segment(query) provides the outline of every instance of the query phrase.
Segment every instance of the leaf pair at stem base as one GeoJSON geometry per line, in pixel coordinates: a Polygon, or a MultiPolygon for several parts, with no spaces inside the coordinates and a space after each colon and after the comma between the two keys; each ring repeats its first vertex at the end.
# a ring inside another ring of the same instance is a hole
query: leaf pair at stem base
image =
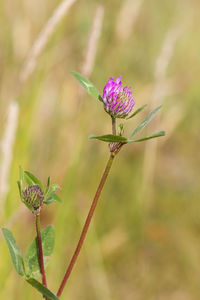
{"type": "MultiPolygon", "coordinates": [[[[26,281],[34,287],[47,298],[50,300],[58,300],[58,298],[47,288],[35,279],[40,275],[40,267],[38,259],[37,241],[36,237],[30,245],[26,253],[24,262],[20,250],[12,233],[7,228],[2,228],[2,231],[8,246],[13,264],[18,274],[25,277],[26,281]]],[[[45,267],[48,265],[49,260],[54,248],[55,238],[55,230],[52,225],[50,225],[43,229],[41,233],[45,267]]]]}

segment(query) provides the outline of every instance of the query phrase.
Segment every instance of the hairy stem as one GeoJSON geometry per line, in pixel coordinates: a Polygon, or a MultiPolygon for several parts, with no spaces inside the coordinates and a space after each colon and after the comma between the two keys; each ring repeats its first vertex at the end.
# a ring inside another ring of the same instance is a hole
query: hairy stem
{"type": "Polygon", "coordinates": [[[40,213],[37,213],[36,216],[36,224],[37,240],[39,256],[40,268],[42,276],[42,282],[45,287],[47,287],[46,275],[45,274],[44,261],[43,256],[42,241],[40,227],[40,213]]]}
{"type": "Polygon", "coordinates": [[[57,293],[58,298],[61,295],[64,288],[73,268],[81,249],[87,233],[92,218],[96,207],[98,202],[98,200],[102,190],[105,183],[114,159],[114,154],[111,153],[105,169],[98,187],[92,203],[87,217],[83,228],[81,234],[80,238],[74,253],[72,257],[62,282],[57,293]]]}

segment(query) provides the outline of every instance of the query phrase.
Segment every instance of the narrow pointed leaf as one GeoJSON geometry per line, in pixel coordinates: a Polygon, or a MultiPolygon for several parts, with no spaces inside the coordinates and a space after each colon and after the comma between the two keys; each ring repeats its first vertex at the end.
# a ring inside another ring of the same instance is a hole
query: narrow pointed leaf
{"type": "Polygon", "coordinates": [[[47,184],[45,190],[45,194],[49,191],[50,181],[50,177],[48,177],[47,184]]]}
{"type": "Polygon", "coordinates": [[[134,117],[135,116],[144,109],[147,105],[148,104],[146,104],[142,106],[136,110],[133,114],[126,118],[127,120],[134,117]]]}
{"type": "Polygon", "coordinates": [[[159,109],[160,109],[162,105],[159,106],[150,113],[136,128],[133,132],[130,137],[131,139],[134,136],[144,128],[150,121],[154,116],[159,109]]]}
{"type": "Polygon", "coordinates": [[[147,137],[130,140],[129,138],[127,142],[129,143],[136,142],[140,142],[155,138],[163,136],[165,136],[165,132],[163,131],[161,131],[159,132],[147,137]]]}
{"type": "Polygon", "coordinates": [[[22,191],[23,189],[23,182],[24,178],[23,174],[23,170],[21,166],[19,166],[19,180],[21,185],[22,191]]]}
{"type": "Polygon", "coordinates": [[[24,174],[25,179],[27,183],[27,184],[32,185],[39,185],[41,187],[42,191],[44,191],[43,186],[39,179],[37,178],[31,173],[27,171],[25,171],[24,174]]]}
{"type": "Polygon", "coordinates": [[[22,198],[23,184],[23,168],[22,170],[21,166],[19,166],[19,180],[17,182],[19,190],[20,196],[22,198]]]}
{"type": "Polygon", "coordinates": [[[18,181],[17,182],[17,183],[19,191],[20,196],[22,199],[22,191],[23,193],[22,189],[22,185],[20,180],[18,181]]]}
{"type": "Polygon", "coordinates": [[[102,101],[102,98],[94,85],[86,78],[79,73],[74,71],[72,73],[77,80],[91,96],[97,100],[102,101]]]}
{"type": "Polygon", "coordinates": [[[126,143],[127,142],[127,138],[120,136],[113,135],[111,134],[100,136],[96,136],[92,134],[87,138],[91,139],[95,139],[100,140],[106,142],[122,142],[126,143]]]}
{"type": "Polygon", "coordinates": [[[60,299],[47,288],[38,281],[37,280],[33,278],[29,278],[28,280],[27,278],[27,282],[32,286],[38,290],[44,297],[49,299],[50,300],[58,300],[60,299]]]}
{"type": "Polygon", "coordinates": [[[7,245],[9,249],[12,261],[15,268],[19,275],[25,275],[24,269],[23,260],[21,253],[14,238],[12,234],[8,229],[4,228],[2,228],[2,231],[4,236],[7,243],[7,245]]]}
{"type": "MultiPolygon", "coordinates": [[[[29,247],[26,253],[25,258],[25,265],[27,273],[30,277],[36,278],[41,275],[40,274],[40,266],[38,258],[37,239],[38,238],[35,238],[29,247]]],[[[45,267],[48,265],[50,257],[49,257],[52,253],[54,248],[55,238],[55,231],[54,226],[50,225],[48,226],[42,230],[41,234],[42,238],[42,243],[44,259],[44,263],[45,267]]]]}

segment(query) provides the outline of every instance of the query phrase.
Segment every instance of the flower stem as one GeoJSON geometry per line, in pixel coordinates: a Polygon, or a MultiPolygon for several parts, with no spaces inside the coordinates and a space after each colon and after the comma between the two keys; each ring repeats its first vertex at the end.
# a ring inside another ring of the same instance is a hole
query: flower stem
{"type": "Polygon", "coordinates": [[[116,135],[116,118],[112,117],[111,116],[112,122],[112,131],[113,135],[116,135]]]}
{"type": "Polygon", "coordinates": [[[38,250],[39,254],[40,268],[42,276],[42,282],[45,287],[47,287],[46,275],[45,274],[44,261],[43,256],[42,241],[40,227],[40,213],[36,213],[36,228],[37,236],[38,250]]]}
{"type": "Polygon", "coordinates": [[[111,153],[105,169],[98,187],[92,203],[87,217],[83,228],[81,234],[80,238],[74,253],[72,257],[62,282],[57,293],[57,297],[61,296],[63,290],[70,275],[82,247],[84,241],[92,218],[96,207],[98,202],[98,200],[102,190],[105,183],[114,159],[114,154],[111,153]]]}

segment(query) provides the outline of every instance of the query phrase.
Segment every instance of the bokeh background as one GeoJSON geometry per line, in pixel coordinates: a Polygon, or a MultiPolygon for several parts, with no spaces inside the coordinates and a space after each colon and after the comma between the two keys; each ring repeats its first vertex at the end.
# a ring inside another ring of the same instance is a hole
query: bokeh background
{"type": "MultiPolygon", "coordinates": [[[[0,4],[0,129],[0,225],[12,230],[23,254],[35,235],[33,216],[20,202],[17,188],[18,170],[19,165],[35,174],[45,183],[48,176],[62,187],[59,194],[64,204],[53,204],[42,210],[42,227],[51,223],[55,226],[57,235],[54,253],[47,269],[47,277],[50,288],[56,292],[68,262],[76,245],[87,212],[109,154],[107,144],[99,141],[88,141],[88,135],[92,133],[99,135],[111,132],[110,117],[104,112],[102,104],[85,94],[70,72],[76,70],[88,77],[101,92],[109,77],[122,75],[124,82],[133,88],[137,108],[144,104],[148,105],[144,111],[126,124],[125,134],[129,134],[151,109],[163,103],[162,110],[148,128],[142,132],[141,136],[165,129],[167,136],[159,139],[124,147],[116,159],[104,189],[84,247],[61,299],[86,300],[147,300],[183,300],[200,299],[200,175],[199,170],[200,160],[199,151],[200,139],[199,130],[200,94],[199,73],[200,59],[200,4],[199,0],[111,0],[107,1],[87,0],[33,0],[2,0],[0,4]]],[[[39,293],[31,288],[14,270],[6,244],[0,234],[0,299],[41,299],[39,293]]]]}

